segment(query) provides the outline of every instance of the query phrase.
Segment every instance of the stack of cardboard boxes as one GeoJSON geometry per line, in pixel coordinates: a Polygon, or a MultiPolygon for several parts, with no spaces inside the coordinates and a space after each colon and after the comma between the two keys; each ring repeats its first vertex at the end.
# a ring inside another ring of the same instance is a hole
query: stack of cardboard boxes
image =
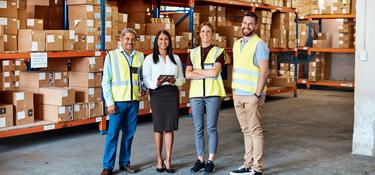
{"type": "Polygon", "coordinates": [[[291,63],[279,63],[278,61],[278,57],[277,53],[271,53],[270,56],[270,70],[271,74],[267,81],[267,82],[269,86],[286,87],[294,87],[296,82],[295,83],[295,72],[297,72],[297,76],[296,77],[298,78],[302,78],[304,74],[303,69],[303,65],[301,64],[297,64],[297,71],[295,69],[295,64],[291,63]]]}
{"type": "Polygon", "coordinates": [[[321,53],[317,52],[312,60],[309,64],[309,73],[308,80],[311,81],[316,81],[325,80],[329,79],[330,71],[331,59],[325,56],[328,56],[323,53],[321,53]]]}
{"type": "MultiPolygon", "coordinates": [[[[183,20],[182,20],[180,24],[177,26],[176,27],[176,48],[186,48],[190,48],[192,44],[192,34],[190,31],[190,16],[188,16],[183,20]],[[182,40],[178,41],[178,40],[182,37],[182,40]],[[187,44],[188,46],[189,47],[184,46],[187,44]],[[186,43],[187,42],[188,42],[190,43],[186,43]],[[180,43],[180,47],[179,46],[180,43]]],[[[199,33],[198,28],[199,30],[200,18],[200,14],[196,12],[194,12],[193,17],[194,21],[193,25],[193,29],[195,33],[195,34],[199,33]]],[[[187,13],[176,13],[178,14],[173,14],[173,21],[175,21],[175,22],[182,18],[187,13]]],[[[196,35],[193,36],[195,36],[194,43],[195,46],[198,45],[198,38],[200,38],[196,35]]]]}
{"type": "Polygon", "coordinates": [[[257,10],[256,13],[258,17],[259,28],[257,31],[258,36],[264,41],[265,41],[268,45],[270,40],[271,34],[271,29],[272,17],[272,13],[271,11],[263,10],[257,10]]]}
{"type": "Polygon", "coordinates": [[[34,121],[34,113],[33,94],[32,92],[22,91],[0,91],[0,97],[1,95],[0,101],[2,107],[0,107],[0,116],[5,114],[5,117],[0,118],[0,127],[3,126],[4,128],[4,121],[6,126],[21,125],[33,123],[34,121]],[[10,104],[8,105],[3,105],[5,104],[10,104]]]}
{"type": "Polygon", "coordinates": [[[100,38],[101,30],[101,16],[100,1],[92,1],[86,0],[82,1],[78,0],[68,0],[69,22],[69,29],[75,31],[75,40],[74,49],[77,50],[100,50],[100,42],[101,36],[100,38]]]}
{"type": "Polygon", "coordinates": [[[120,13],[124,13],[128,14],[128,22],[127,27],[132,28],[136,31],[138,35],[145,35],[146,33],[146,23],[150,23],[151,22],[152,14],[152,5],[151,1],[145,0],[131,1],[127,0],[129,1],[118,1],[118,8],[120,13]]]}
{"type": "Polygon", "coordinates": [[[101,99],[102,95],[101,86],[102,75],[103,65],[103,59],[99,57],[86,57],[72,60],[72,68],[70,73],[69,71],[69,87],[74,89],[76,92],[75,97],[77,102],[74,106],[74,110],[78,115],[75,116],[75,119],[81,119],[97,117],[103,115],[103,103],[101,99]],[[85,110],[85,108],[88,110],[85,114],[82,110],[85,110]],[[86,105],[86,108],[82,106],[86,105]]]}
{"type": "Polygon", "coordinates": [[[19,78],[21,70],[22,71],[26,71],[27,69],[26,61],[19,59],[15,59],[17,60],[2,60],[0,64],[1,65],[0,74],[0,81],[1,85],[0,86],[0,90],[14,90],[18,89],[19,85],[20,85],[19,81],[20,77],[19,78]]]}
{"type": "Polygon", "coordinates": [[[335,20],[339,22],[338,29],[338,48],[354,48],[355,34],[355,23],[353,20],[349,19],[336,19],[338,20],[335,20]]]}
{"type": "Polygon", "coordinates": [[[352,5],[351,4],[351,0],[326,0],[323,5],[319,12],[319,14],[350,14],[351,12],[352,5]]]}
{"type": "Polygon", "coordinates": [[[295,13],[286,13],[285,21],[287,33],[287,47],[290,48],[296,48],[296,24],[295,19],[296,21],[296,17],[295,13]]]}
{"type": "MultiPolygon", "coordinates": [[[[119,19],[119,15],[117,3],[116,1],[109,1],[107,2],[106,3],[106,7],[105,26],[105,49],[107,50],[111,50],[115,48],[117,48],[118,44],[119,36],[119,22],[118,24],[119,19]]],[[[123,21],[124,21],[124,19],[120,19],[123,21]]],[[[123,17],[124,16],[120,17],[123,18],[123,17]]]]}
{"type": "Polygon", "coordinates": [[[269,46],[271,48],[286,48],[287,46],[287,32],[285,22],[285,13],[273,13],[272,16],[271,35],[269,46]]]}
{"type": "Polygon", "coordinates": [[[317,39],[313,40],[313,47],[318,48],[331,48],[332,46],[332,37],[331,33],[318,33],[317,35],[317,39]]]}
{"type": "Polygon", "coordinates": [[[298,47],[302,47],[307,46],[308,42],[308,27],[309,27],[307,22],[305,22],[301,21],[298,25],[298,47]]]}
{"type": "Polygon", "coordinates": [[[1,0],[0,3],[0,32],[1,36],[0,41],[4,43],[4,48],[3,50],[0,46],[1,51],[17,51],[17,31],[19,27],[17,16],[17,0],[1,0]]]}

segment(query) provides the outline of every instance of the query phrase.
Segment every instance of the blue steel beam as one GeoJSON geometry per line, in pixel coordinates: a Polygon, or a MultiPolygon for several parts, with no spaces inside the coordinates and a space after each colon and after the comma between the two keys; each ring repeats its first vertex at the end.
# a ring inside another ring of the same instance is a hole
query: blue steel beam
{"type": "Polygon", "coordinates": [[[104,51],[105,49],[105,25],[106,13],[105,0],[101,0],[101,49],[99,50],[104,51]]]}
{"type": "Polygon", "coordinates": [[[63,25],[64,30],[67,30],[69,27],[68,15],[68,11],[67,0],[64,0],[63,10],[63,14],[64,18],[63,17],[64,27],[63,25]]]}

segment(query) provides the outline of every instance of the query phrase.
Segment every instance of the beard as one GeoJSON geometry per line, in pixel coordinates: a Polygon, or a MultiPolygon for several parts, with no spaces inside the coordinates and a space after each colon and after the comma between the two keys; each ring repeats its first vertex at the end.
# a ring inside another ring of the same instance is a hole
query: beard
{"type": "Polygon", "coordinates": [[[255,32],[255,30],[251,30],[250,28],[242,28],[243,37],[244,36],[248,37],[254,34],[255,32]],[[249,30],[247,31],[249,32],[245,32],[245,29],[249,30]]]}

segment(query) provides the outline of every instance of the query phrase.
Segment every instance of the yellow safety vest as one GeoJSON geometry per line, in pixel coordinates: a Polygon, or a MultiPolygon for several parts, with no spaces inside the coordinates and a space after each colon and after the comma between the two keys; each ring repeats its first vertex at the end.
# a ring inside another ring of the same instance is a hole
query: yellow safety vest
{"type": "Polygon", "coordinates": [[[131,63],[129,63],[124,54],[118,48],[109,52],[111,62],[112,78],[111,84],[112,96],[115,101],[128,101],[139,100],[138,91],[139,93],[140,83],[141,68],[144,58],[143,53],[136,51],[135,52],[131,63]]]}
{"type": "MultiPolygon", "coordinates": [[[[249,39],[249,41],[244,45],[241,53],[240,46],[240,40],[238,40],[234,43],[233,50],[233,67],[232,90],[240,90],[245,91],[251,93],[255,93],[256,91],[257,85],[259,81],[259,77],[260,71],[258,66],[255,66],[253,61],[257,43],[262,40],[256,35],[249,39]]],[[[266,94],[267,88],[266,85],[263,90],[263,93],[266,94]]]]}
{"type": "MultiPolygon", "coordinates": [[[[220,76],[221,70],[218,76],[214,78],[196,79],[192,79],[190,85],[189,97],[191,98],[196,97],[217,96],[224,97],[227,95],[226,94],[221,75],[220,76]]],[[[214,66],[216,59],[222,54],[224,50],[225,49],[214,46],[213,49],[212,47],[206,57],[204,64],[204,67],[202,68],[201,63],[201,48],[200,46],[190,50],[190,57],[191,61],[193,64],[193,69],[210,69],[214,66]]]]}

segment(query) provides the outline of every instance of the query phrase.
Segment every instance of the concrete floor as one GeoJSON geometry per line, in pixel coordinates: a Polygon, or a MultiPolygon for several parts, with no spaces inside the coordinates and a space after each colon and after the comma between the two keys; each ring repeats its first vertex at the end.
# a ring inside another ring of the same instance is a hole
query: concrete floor
{"type": "MultiPolygon", "coordinates": [[[[304,174],[308,175],[329,174],[343,174],[362,175],[375,174],[375,158],[369,157],[353,156],[351,152],[353,125],[353,93],[327,91],[299,90],[299,98],[292,98],[290,94],[281,96],[269,98],[264,109],[265,151],[265,169],[264,174],[304,174]]],[[[105,137],[98,134],[96,125],[87,126],[19,137],[0,140],[0,175],[7,175],[45,175],[56,174],[60,175],[71,174],[77,175],[98,174],[101,170],[101,160],[103,152],[105,137]]],[[[227,174],[242,164],[243,158],[243,140],[233,108],[228,105],[220,112],[219,127],[219,145],[216,163],[217,169],[215,174],[227,174]]],[[[133,145],[132,164],[143,170],[136,174],[157,174],[154,169],[154,157],[153,130],[151,120],[143,120],[139,124],[133,145]]],[[[173,166],[178,170],[176,174],[189,174],[189,170],[195,159],[195,153],[192,118],[182,117],[180,121],[180,130],[176,133],[175,144],[173,152],[173,166]]],[[[125,174],[123,171],[116,174],[125,174]]]]}

